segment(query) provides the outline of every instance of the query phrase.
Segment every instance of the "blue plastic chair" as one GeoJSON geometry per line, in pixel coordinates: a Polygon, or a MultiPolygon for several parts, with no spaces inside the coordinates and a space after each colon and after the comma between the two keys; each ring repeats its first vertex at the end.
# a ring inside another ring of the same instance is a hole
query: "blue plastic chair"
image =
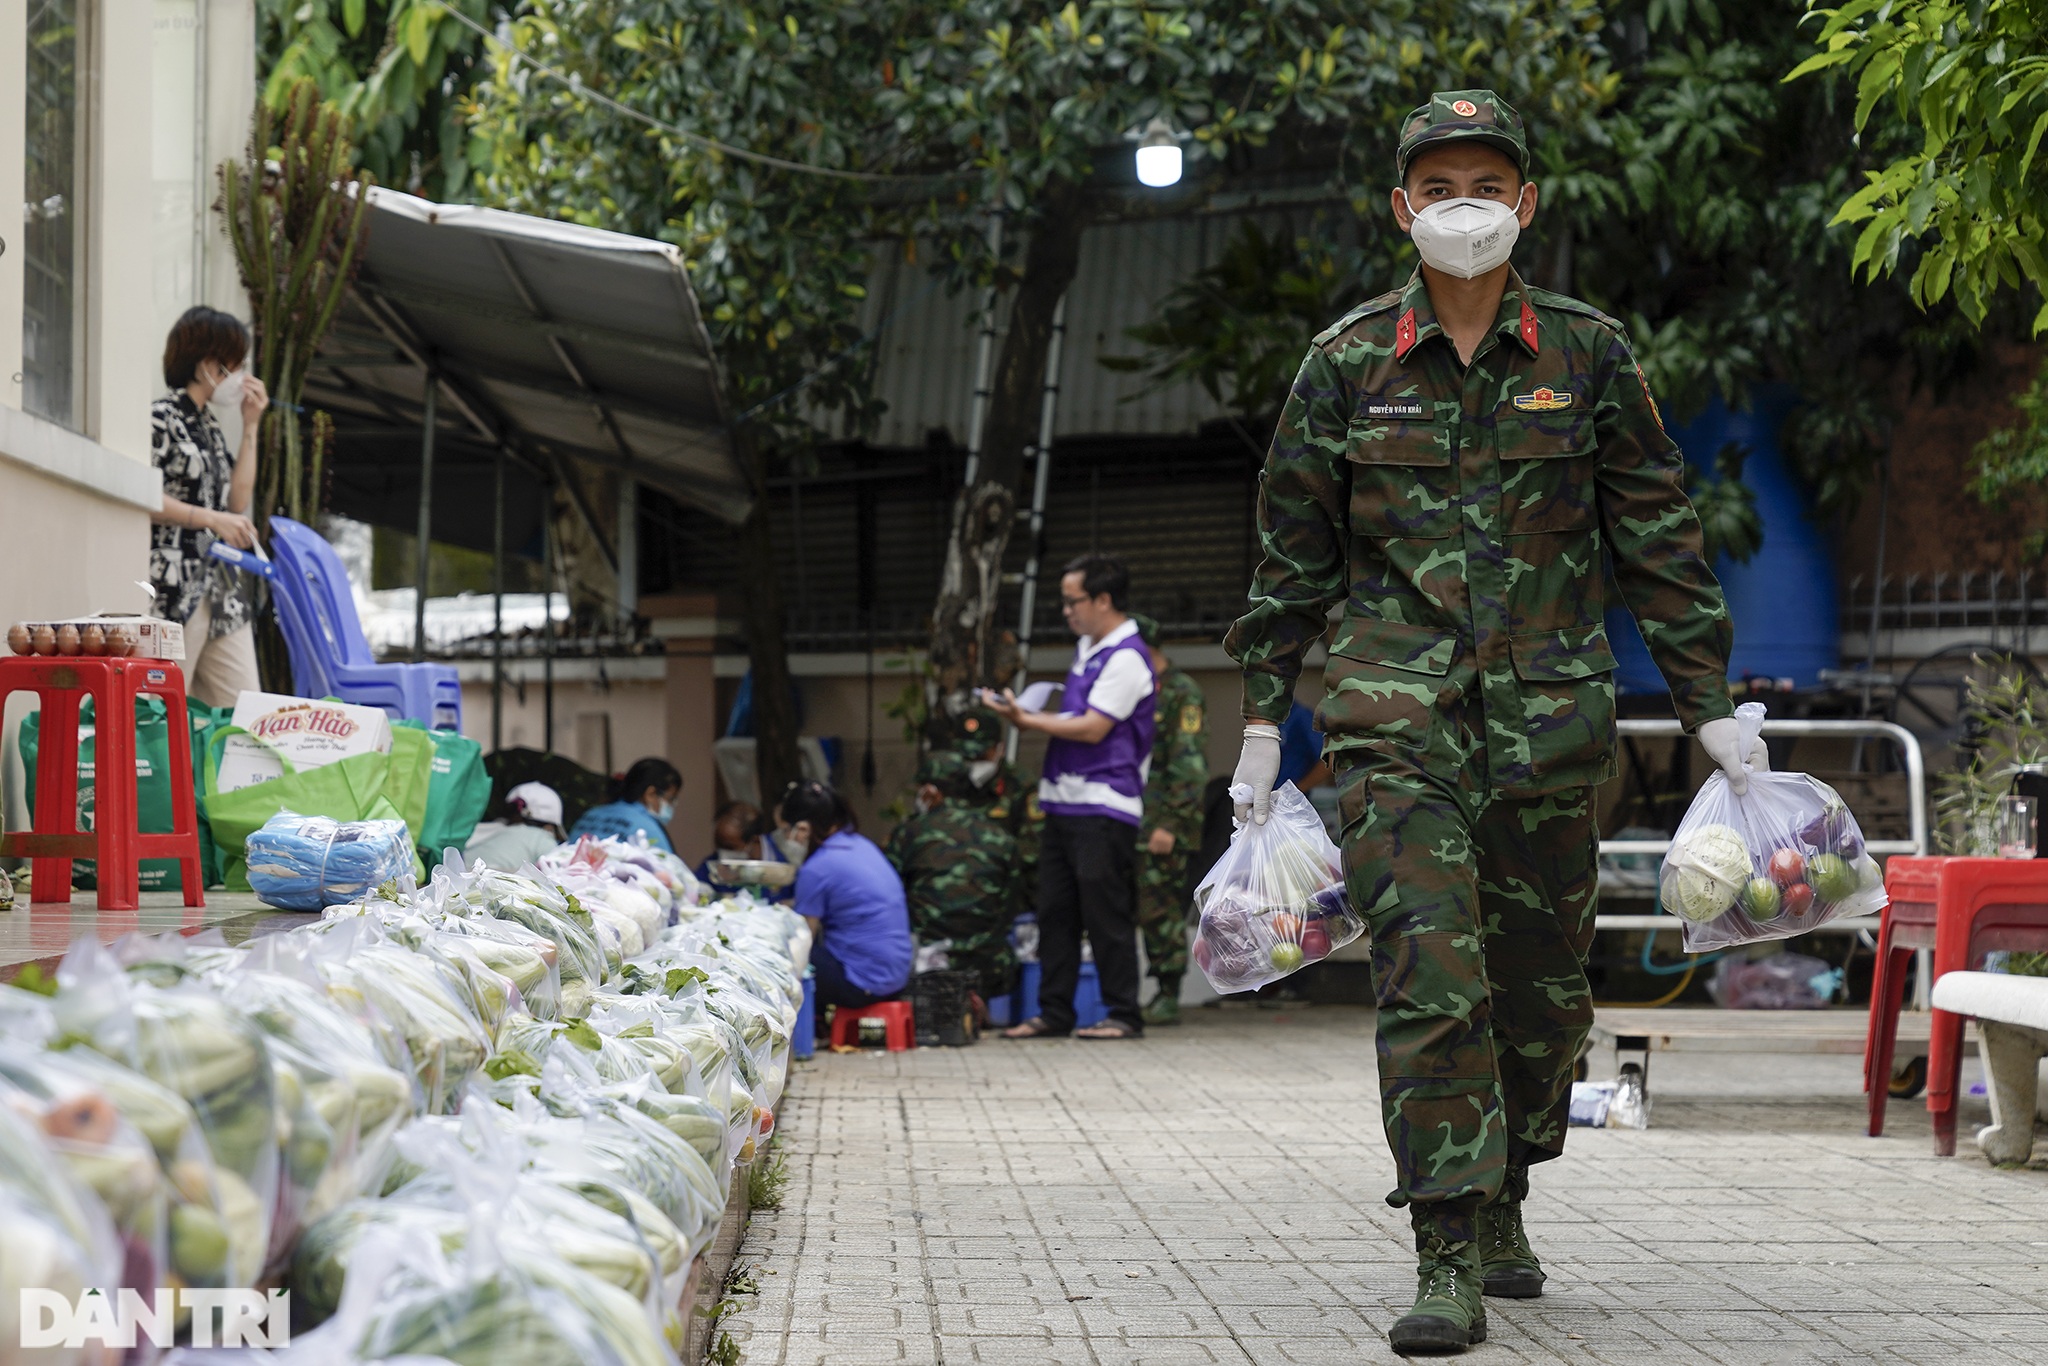
{"type": "Polygon", "coordinates": [[[313,529],[286,517],[272,517],[273,598],[292,661],[294,686],[300,696],[335,697],[348,703],[379,707],[395,719],[410,719],[435,729],[461,730],[462,702],[458,672],[450,665],[423,663],[379,663],[372,654],[356,614],[347,574],[333,548],[313,529]]]}

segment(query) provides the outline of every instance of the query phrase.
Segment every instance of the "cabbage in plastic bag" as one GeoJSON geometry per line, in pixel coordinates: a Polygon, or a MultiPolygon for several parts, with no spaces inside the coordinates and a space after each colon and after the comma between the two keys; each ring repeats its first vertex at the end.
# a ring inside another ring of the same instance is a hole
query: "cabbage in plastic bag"
{"type": "MultiPolygon", "coordinates": [[[[1881,868],[1868,853],[1860,827],[1840,797],[1830,786],[1802,773],[1750,773],[1747,792],[1738,797],[1718,769],[1707,778],[1679,826],[1660,870],[1660,889],[1663,907],[1684,920],[1684,947],[1692,953],[1803,934],[1841,916],[1876,914],[1888,904],[1881,868]]],[[[1745,749],[1760,733],[1766,710],[1761,703],[1744,703],[1736,709],[1745,749]]]]}
{"type": "Polygon", "coordinates": [[[1268,821],[1263,825],[1246,822],[1238,827],[1227,850],[1198,886],[1195,896],[1201,919],[1190,951],[1216,991],[1227,993],[1253,989],[1285,976],[1351,942],[1363,932],[1363,922],[1351,906],[1343,882],[1340,854],[1312,805],[1290,781],[1274,790],[1268,821]]]}

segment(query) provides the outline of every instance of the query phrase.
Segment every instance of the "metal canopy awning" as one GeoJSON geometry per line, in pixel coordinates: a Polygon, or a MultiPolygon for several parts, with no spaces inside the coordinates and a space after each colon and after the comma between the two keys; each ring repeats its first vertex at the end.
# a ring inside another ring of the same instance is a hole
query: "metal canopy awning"
{"type": "MultiPolygon", "coordinates": [[[[496,540],[489,473],[501,454],[525,469],[507,489],[505,540],[513,547],[538,548],[542,485],[557,482],[574,462],[617,470],[727,521],[744,520],[752,499],[726,432],[715,359],[677,248],[664,242],[475,206],[445,205],[374,187],[369,232],[359,273],[308,377],[305,402],[335,417],[334,502],[337,510],[383,525],[410,528],[423,505],[429,507],[434,538],[486,549],[496,540]]],[[[616,567],[616,554],[574,481],[564,481],[605,557],[616,567]]]]}

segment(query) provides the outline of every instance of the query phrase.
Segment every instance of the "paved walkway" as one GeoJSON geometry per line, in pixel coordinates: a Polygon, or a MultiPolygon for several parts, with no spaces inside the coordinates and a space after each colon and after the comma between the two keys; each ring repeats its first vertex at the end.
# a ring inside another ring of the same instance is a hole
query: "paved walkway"
{"type": "MultiPolygon", "coordinates": [[[[1392,1172],[1380,1131],[1367,1011],[1334,1007],[1285,1013],[1207,1009],[1139,1044],[1001,1043],[891,1055],[821,1056],[794,1077],[782,1127],[792,1176],[781,1211],[757,1213],[740,1254],[762,1288],[728,1324],[749,1366],[867,1366],[871,1363],[1133,1366],[1333,1366],[1396,1361],[1383,1336],[1414,1292],[1407,1217],[1382,1203],[1392,1172]]],[[[1968,1142],[1986,1112],[1981,1097],[1965,1102],[1963,1157],[1934,1159],[1918,1102],[1895,1107],[1893,1137],[1860,1136],[1859,1058],[1660,1056],[1653,1067],[1654,1127],[1646,1132],[1574,1130],[1566,1158],[1539,1169],[1530,1222],[1552,1279],[1541,1301],[1489,1301],[1491,1340],[1465,1358],[1476,1362],[1801,1363],[2048,1362],[2048,1159],[2025,1171],[1992,1170],[1968,1142]]]]}

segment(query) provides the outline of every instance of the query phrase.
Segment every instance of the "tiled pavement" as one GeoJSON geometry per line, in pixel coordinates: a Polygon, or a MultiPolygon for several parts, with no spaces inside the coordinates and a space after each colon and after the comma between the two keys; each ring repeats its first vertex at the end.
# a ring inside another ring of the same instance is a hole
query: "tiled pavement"
{"type": "MultiPolygon", "coordinates": [[[[756,1213],[739,1258],[762,1287],[727,1324],[750,1366],[868,1366],[873,1363],[1099,1366],[1332,1366],[1395,1361],[1383,1334],[1413,1294],[1407,1217],[1382,1203],[1392,1175],[1379,1126],[1368,1011],[1336,1007],[1281,1013],[1207,1009],[1139,1044],[985,1042],[970,1049],[820,1057],[794,1076],[782,1126],[792,1177],[781,1211],[756,1213]]],[[[2048,1160],[2022,1172],[1990,1169],[1967,1139],[1986,1118],[1982,1099],[1965,1103],[1963,1156],[1934,1159],[1918,1102],[1895,1106],[1890,1137],[1862,1137],[1858,1059],[1660,1055],[1652,1066],[1653,1126],[1648,1132],[1573,1130],[1567,1156],[1538,1170],[1529,1219],[1552,1279],[1541,1301],[1489,1301],[1490,1341],[1467,1357],[1475,1362],[1738,1363],[2048,1362],[2048,1160]]]]}

